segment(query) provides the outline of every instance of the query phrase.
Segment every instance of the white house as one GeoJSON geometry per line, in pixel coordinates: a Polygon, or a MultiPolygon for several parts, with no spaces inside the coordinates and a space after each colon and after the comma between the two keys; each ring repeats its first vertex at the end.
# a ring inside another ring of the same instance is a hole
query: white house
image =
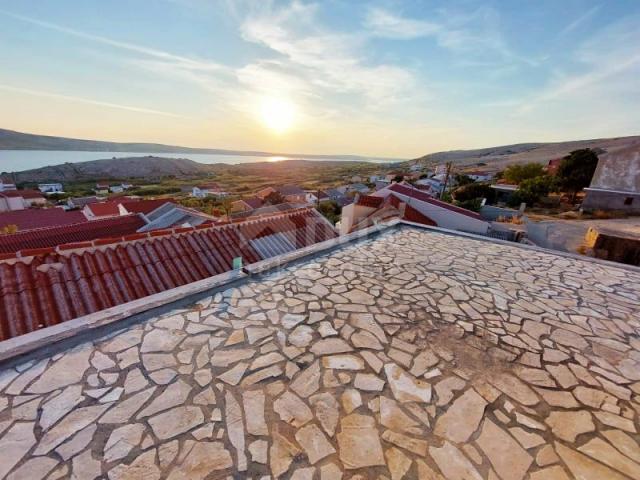
{"type": "Polygon", "coordinates": [[[41,207],[46,205],[46,200],[40,192],[33,190],[8,190],[0,192],[0,212],[22,210],[33,207],[41,207]]]}
{"type": "Polygon", "coordinates": [[[17,189],[15,184],[10,182],[6,179],[0,178],[0,192],[16,190],[17,189]]]}
{"type": "Polygon", "coordinates": [[[210,196],[224,196],[229,195],[216,183],[211,183],[209,184],[205,184],[194,186],[192,190],[191,196],[198,198],[204,198],[210,196]]]}
{"type": "Polygon", "coordinates": [[[63,193],[63,185],[60,183],[49,183],[45,184],[40,184],[38,185],[38,189],[43,193],[48,194],[59,193],[63,193]]]}
{"type": "Polygon", "coordinates": [[[465,173],[464,174],[475,181],[481,182],[488,181],[492,180],[494,176],[493,174],[488,172],[482,171],[474,171],[465,173]]]}

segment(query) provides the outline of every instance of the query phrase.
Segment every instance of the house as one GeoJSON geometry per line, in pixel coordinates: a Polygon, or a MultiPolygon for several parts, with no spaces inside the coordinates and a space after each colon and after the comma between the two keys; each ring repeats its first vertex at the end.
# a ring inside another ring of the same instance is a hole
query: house
{"type": "Polygon", "coordinates": [[[306,192],[306,202],[313,205],[321,202],[330,201],[331,199],[324,190],[310,190],[306,192]]]}
{"type": "Polygon", "coordinates": [[[138,232],[145,232],[170,228],[183,228],[194,227],[206,224],[213,224],[217,222],[217,218],[194,209],[168,202],[165,203],[146,214],[142,215],[148,223],[139,228],[138,232]]]}
{"type": "Polygon", "coordinates": [[[401,218],[408,220],[405,216],[410,215],[417,219],[416,223],[435,225],[443,228],[485,235],[489,229],[489,224],[477,213],[436,199],[424,192],[406,183],[395,183],[378,191],[367,197],[358,197],[354,203],[343,208],[340,226],[341,235],[364,227],[362,222],[376,211],[384,208],[388,213],[393,206],[399,213],[401,218]],[[362,198],[366,198],[367,203],[363,203],[362,198]],[[372,210],[361,208],[366,207],[372,210]],[[402,208],[401,204],[406,204],[402,208]]]}
{"type": "Polygon", "coordinates": [[[518,185],[508,184],[503,184],[500,183],[489,186],[496,191],[496,203],[508,203],[512,196],[519,189],[518,185]]]}
{"type": "Polygon", "coordinates": [[[233,224],[171,231],[67,250],[0,260],[0,340],[0,372],[3,412],[1,476],[10,480],[70,478],[153,479],[257,478],[257,469],[269,478],[365,478],[477,480],[629,480],[638,478],[638,319],[640,315],[640,270],[596,260],[424,226],[403,220],[374,227],[364,242],[361,232],[339,238],[310,210],[233,224]]]}
{"type": "Polygon", "coordinates": [[[192,189],[191,196],[198,198],[205,198],[209,196],[225,196],[229,194],[221,188],[220,184],[215,183],[208,183],[195,186],[192,189]]]}
{"type": "Polygon", "coordinates": [[[38,184],[38,188],[42,193],[49,194],[60,193],[64,193],[63,189],[63,185],[60,183],[46,183],[42,184],[38,184]]]}
{"type": "Polygon", "coordinates": [[[8,190],[0,192],[0,212],[19,210],[35,207],[43,207],[47,204],[47,200],[39,191],[31,190],[8,190]]]}
{"type": "Polygon", "coordinates": [[[369,178],[369,183],[375,183],[378,181],[385,179],[385,176],[380,174],[376,174],[374,175],[370,175],[369,178]]]}
{"type": "Polygon", "coordinates": [[[484,171],[471,171],[469,172],[463,172],[463,174],[467,176],[473,180],[477,182],[483,182],[492,180],[494,176],[492,173],[484,171]]]}
{"type": "Polygon", "coordinates": [[[89,203],[85,205],[82,211],[86,218],[91,221],[107,218],[137,213],[144,215],[148,214],[154,210],[167,203],[175,204],[174,200],[170,198],[166,199],[157,199],[135,200],[124,198],[119,198],[97,203],[89,203]]]}
{"type": "Polygon", "coordinates": [[[0,192],[6,191],[15,190],[17,189],[15,183],[14,183],[9,179],[5,177],[0,177],[0,192]]]}
{"type": "Polygon", "coordinates": [[[305,203],[280,203],[282,204],[268,205],[251,210],[235,212],[231,212],[229,220],[232,221],[237,221],[245,219],[269,216],[278,213],[304,208],[309,208],[309,205],[305,203]]]}
{"type": "Polygon", "coordinates": [[[94,196],[87,196],[85,197],[71,197],[67,199],[67,206],[72,209],[78,208],[82,209],[85,206],[92,203],[97,203],[105,200],[105,198],[94,196]]]}
{"type": "Polygon", "coordinates": [[[391,173],[386,174],[384,178],[387,182],[392,183],[390,182],[396,181],[397,178],[403,178],[405,174],[402,172],[389,172],[391,173]]]}
{"type": "Polygon", "coordinates": [[[122,193],[126,190],[125,189],[122,185],[113,185],[109,187],[109,191],[112,193],[122,193]]]}
{"type": "Polygon", "coordinates": [[[547,166],[544,168],[547,173],[547,174],[552,175],[556,175],[556,174],[561,163],[563,159],[564,158],[555,158],[557,159],[553,159],[549,160],[547,166]]]}
{"type": "MultiPolygon", "coordinates": [[[[242,265],[246,266],[338,237],[337,233],[330,223],[313,208],[304,207],[260,217],[217,225],[200,225],[196,227],[179,227],[105,239],[99,239],[49,248],[42,252],[26,252],[31,256],[24,258],[9,254],[0,258],[0,291],[4,293],[0,299],[0,340],[71,320],[147,297],[147,301],[140,302],[150,308],[153,304],[153,298],[149,296],[210,279],[215,276],[228,273],[242,265]]],[[[202,332],[208,335],[212,329],[203,328],[202,332]]]]}
{"type": "Polygon", "coordinates": [[[249,211],[258,208],[262,207],[264,205],[264,201],[262,198],[255,196],[257,197],[249,197],[238,200],[232,203],[232,212],[240,212],[249,211]]]}
{"type": "Polygon", "coordinates": [[[295,203],[306,203],[306,193],[303,189],[296,185],[283,185],[281,186],[271,187],[267,187],[257,192],[256,196],[264,200],[270,194],[274,192],[279,193],[283,197],[286,202],[295,203]]]}
{"type": "Polygon", "coordinates": [[[419,163],[415,163],[410,166],[410,171],[415,172],[419,172],[423,170],[423,165],[419,163]]]}
{"type": "Polygon", "coordinates": [[[94,189],[95,194],[103,196],[108,195],[110,186],[107,184],[101,183],[97,183],[94,189]]]}
{"type": "Polygon", "coordinates": [[[10,235],[0,235],[0,254],[7,254],[21,252],[21,256],[28,256],[33,249],[53,248],[71,244],[78,248],[82,243],[105,238],[119,238],[134,234],[146,223],[140,215],[126,215],[126,216],[103,219],[90,222],[83,218],[78,222],[60,225],[52,225],[41,227],[36,229],[20,230],[10,235]]]}
{"type": "Polygon", "coordinates": [[[624,148],[608,152],[599,157],[598,163],[589,187],[585,189],[585,197],[582,203],[583,210],[617,210],[632,213],[640,213],[640,146],[636,144],[624,148]]]}
{"type": "Polygon", "coordinates": [[[337,187],[336,190],[340,191],[344,195],[352,194],[357,193],[365,194],[369,192],[370,188],[366,185],[362,183],[354,183],[337,187]]]}
{"type": "Polygon", "coordinates": [[[430,192],[434,196],[440,196],[444,187],[444,183],[436,178],[422,178],[424,179],[419,179],[415,181],[415,185],[421,187],[426,187],[426,190],[430,192]]]}

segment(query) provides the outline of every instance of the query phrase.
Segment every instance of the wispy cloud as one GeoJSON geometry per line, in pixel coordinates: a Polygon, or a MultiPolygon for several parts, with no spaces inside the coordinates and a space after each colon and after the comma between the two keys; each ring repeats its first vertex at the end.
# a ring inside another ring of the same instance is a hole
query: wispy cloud
{"type": "Polygon", "coordinates": [[[43,97],[72,102],[123,110],[139,113],[164,116],[178,118],[189,118],[189,117],[175,113],[135,106],[102,101],[80,97],[67,95],[44,91],[28,89],[4,84],[0,84],[0,90],[29,95],[34,96],[43,97]]]}
{"type": "Polygon", "coordinates": [[[0,14],[8,16],[18,20],[61,33],[83,39],[135,53],[166,61],[170,61],[184,68],[196,70],[226,73],[227,69],[225,66],[206,60],[191,58],[152,48],[88,33],[57,24],[26,16],[21,15],[6,11],[0,9],[0,14]]]}
{"type": "Polygon", "coordinates": [[[568,24],[565,28],[561,30],[560,35],[561,36],[568,34],[575,30],[582,25],[592,18],[601,9],[601,5],[596,5],[588,10],[584,13],[568,24]]]}
{"type": "Polygon", "coordinates": [[[527,113],[536,108],[555,101],[567,102],[579,98],[588,102],[598,99],[609,98],[622,90],[628,93],[640,94],[640,84],[637,79],[640,71],[640,31],[637,27],[640,21],[640,15],[634,15],[604,27],[594,34],[579,47],[573,55],[572,60],[566,68],[558,72],[546,88],[523,102],[515,113],[519,115],[527,113]]]}

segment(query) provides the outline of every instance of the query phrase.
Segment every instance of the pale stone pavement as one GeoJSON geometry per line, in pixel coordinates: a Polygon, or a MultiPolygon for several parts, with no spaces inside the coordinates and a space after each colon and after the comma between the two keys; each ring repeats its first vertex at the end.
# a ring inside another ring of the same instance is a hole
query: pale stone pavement
{"type": "Polygon", "coordinates": [[[343,479],[562,480],[640,479],[640,274],[594,263],[405,227],[253,280],[200,301],[194,308],[175,311],[56,355],[0,371],[0,479],[201,479],[238,478],[343,479]]]}

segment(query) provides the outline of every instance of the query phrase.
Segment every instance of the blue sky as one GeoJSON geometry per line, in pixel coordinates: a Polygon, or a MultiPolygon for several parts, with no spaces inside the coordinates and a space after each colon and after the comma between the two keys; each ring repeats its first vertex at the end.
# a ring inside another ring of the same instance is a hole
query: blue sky
{"type": "Polygon", "coordinates": [[[0,127],[37,133],[121,141],[147,141],[194,146],[314,153],[349,153],[410,158],[434,151],[533,141],[554,141],[640,134],[640,1],[598,1],[580,0],[546,1],[371,1],[331,0],[316,2],[173,0],[28,0],[0,2],[0,127]]]}

